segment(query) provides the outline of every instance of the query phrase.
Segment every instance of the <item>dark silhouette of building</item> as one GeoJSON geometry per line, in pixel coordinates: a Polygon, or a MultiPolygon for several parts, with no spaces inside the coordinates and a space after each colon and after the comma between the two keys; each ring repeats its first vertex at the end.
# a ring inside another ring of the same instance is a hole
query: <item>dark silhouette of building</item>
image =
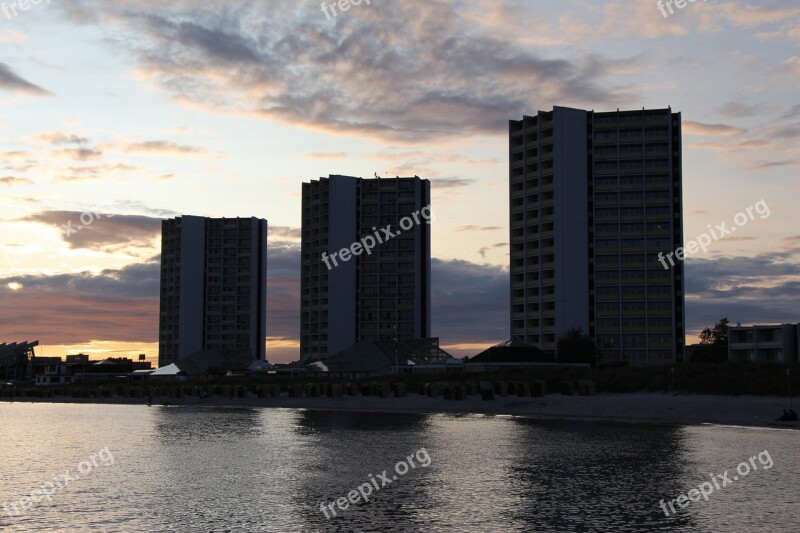
{"type": "Polygon", "coordinates": [[[559,339],[572,327],[581,327],[596,346],[598,360],[628,360],[632,365],[684,361],[684,273],[681,260],[665,267],[657,255],[673,252],[683,244],[682,229],[681,115],[668,109],[621,111],[602,113],[554,106],[553,110],[510,122],[510,203],[511,335],[554,354],[559,339]]]}
{"type": "Polygon", "coordinates": [[[301,328],[301,359],[324,359],[359,342],[425,338],[430,336],[430,205],[430,182],[417,177],[380,179],[368,179],[334,175],[303,184],[302,221],[301,328]]]}
{"type": "Polygon", "coordinates": [[[253,359],[265,360],[266,326],[267,221],[255,218],[215,219],[192,216],[183,217],[162,221],[161,287],[160,301],[159,366],[165,366],[197,352],[208,350],[234,351],[247,349],[253,359]]]}

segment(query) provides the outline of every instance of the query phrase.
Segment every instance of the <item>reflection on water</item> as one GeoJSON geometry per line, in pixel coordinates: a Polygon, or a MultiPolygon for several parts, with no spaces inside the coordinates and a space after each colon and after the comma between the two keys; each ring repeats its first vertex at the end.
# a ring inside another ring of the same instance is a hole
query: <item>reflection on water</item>
{"type": "Polygon", "coordinates": [[[648,426],[579,422],[538,421],[481,416],[425,415],[237,408],[0,404],[0,448],[3,452],[3,482],[0,486],[0,501],[17,501],[57,473],[107,446],[114,452],[115,464],[71,483],[49,503],[43,501],[18,518],[0,517],[0,525],[11,531],[83,530],[88,531],[694,531],[791,531],[800,520],[797,498],[800,470],[797,463],[798,432],[709,427],[648,426]],[[675,498],[707,479],[708,473],[721,473],[766,448],[775,461],[774,469],[758,471],[667,519],[658,506],[659,500],[675,498]],[[429,468],[418,466],[371,495],[368,503],[359,502],[327,521],[319,505],[336,501],[385,470],[391,479],[395,465],[424,446],[432,459],[429,468]]]}

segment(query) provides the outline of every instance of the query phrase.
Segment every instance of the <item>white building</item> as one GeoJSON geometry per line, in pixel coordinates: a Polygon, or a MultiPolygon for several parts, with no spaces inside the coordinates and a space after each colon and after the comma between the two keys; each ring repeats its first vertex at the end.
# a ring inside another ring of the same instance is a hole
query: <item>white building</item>
{"type": "Polygon", "coordinates": [[[734,326],[730,326],[728,331],[729,341],[729,361],[771,361],[784,363],[800,361],[800,324],[760,325],[742,326],[738,324],[734,326]]]}

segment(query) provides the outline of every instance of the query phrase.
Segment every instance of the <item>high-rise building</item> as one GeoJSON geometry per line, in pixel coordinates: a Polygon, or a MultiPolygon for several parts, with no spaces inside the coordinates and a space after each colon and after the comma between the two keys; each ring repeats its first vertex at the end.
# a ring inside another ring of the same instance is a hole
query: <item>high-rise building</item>
{"type": "Polygon", "coordinates": [[[301,359],[324,359],[361,341],[421,339],[430,336],[430,200],[430,182],[417,177],[407,178],[370,179],[333,175],[302,184],[302,221],[301,328],[301,359]],[[367,253],[363,244],[371,244],[370,236],[377,244],[367,253]],[[355,253],[340,253],[351,248],[355,253]]]}
{"type": "Polygon", "coordinates": [[[659,261],[658,253],[668,254],[682,245],[682,169],[681,115],[668,109],[598,112],[556,107],[551,111],[510,121],[510,148],[511,334],[554,354],[559,340],[570,328],[579,327],[594,341],[598,360],[628,360],[632,365],[684,361],[684,278],[682,261],[673,265],[659,261]]]}
{"type": "Polygon", "coordinates": [[[237,351],[249,350],[253,359],[265,360],[266,328],[267,220],[253,218],[217,219],[192,216],[184,216],[162,221],[159,359],[159,366],[168,365],[196,352],[209,350],[226,351],[237,351]]]}

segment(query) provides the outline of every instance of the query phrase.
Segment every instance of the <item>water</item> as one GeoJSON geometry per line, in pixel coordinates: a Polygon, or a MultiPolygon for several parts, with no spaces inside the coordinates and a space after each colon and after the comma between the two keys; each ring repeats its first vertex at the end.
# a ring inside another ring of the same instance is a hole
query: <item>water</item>
{"type": "Polygon", "coordinates": [[[0,527],[8,531],[581,531],[795,531],[800,529],[800,432],[785,430],[540,421],[502,417],[360,413],[273,409],[0,403],[0,449],[3,458],[0,502],[16,502],[55,477],[80,475],[51,495],[12,519],[0,509],[0,527]],[[767,469],[755,458],[756,470],[667,518],[657,502],[675,498],[728,469],[731,481],[737,465],[767,449],[774,467],[767,469]],[[348,509],[327,520],[319,504],[334,501],[386,470],[390,479],[396,464],[416,451],[415,468],[348,509]]]}

